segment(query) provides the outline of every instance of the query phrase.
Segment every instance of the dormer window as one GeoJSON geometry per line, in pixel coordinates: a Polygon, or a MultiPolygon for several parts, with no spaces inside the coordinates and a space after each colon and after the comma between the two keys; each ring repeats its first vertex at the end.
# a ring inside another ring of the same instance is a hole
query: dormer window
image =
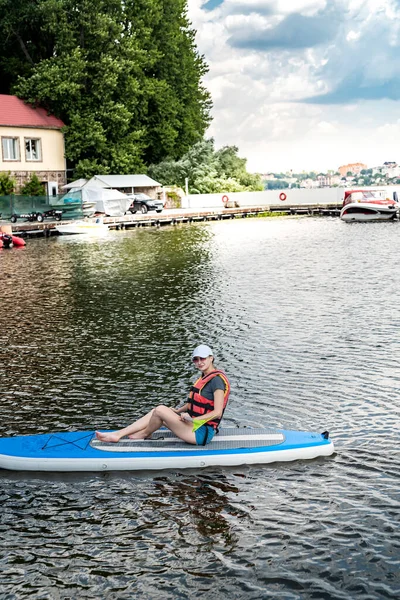
{"type": "Polygon", "coordinates": [[[25,138],[25,149],[26,161],[41,161],[41,139],[33,139],[25,138]]]}

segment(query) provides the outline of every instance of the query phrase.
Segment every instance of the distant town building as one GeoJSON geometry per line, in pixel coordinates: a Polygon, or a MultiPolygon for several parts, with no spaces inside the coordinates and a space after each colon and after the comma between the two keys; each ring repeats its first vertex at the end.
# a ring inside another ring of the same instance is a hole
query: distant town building
{"type": "Polygon", "coordinates": [[[381,166],[375,167],[371,170],[373,174],[380,174],[388,179],[400,177],[400,168],[396,162],[386,162],[381,166]]]}
{"type": "Polygon", "coordinates": [[[356,175],[360,174],[361,170],[367,169],[368,168],[366,164],[360,163],[352,163],[350,164],[344,165],[339,167],[338,170],[341,176],[344,177],[350,172],[352,175],[356,175]]]}
{"type": "Polygon", "coordinates": [[[0,172],[10,172],[17,183],[17,191],[35,174],[45,186],[47,194],[54,195],[58,193],[60,187],[66,183],[66,165],[64,149],[64,137],[62,131],[64,124],[61,120],[50,114],[43,108],[36,108],[27,104],[16,96],[0,94],[0,135],[1,139],[0,172]]]}
{"type": "Polygon", "coordinates": [[[301,181],[300,186],[302,188],[310,189],[319,187],[319,183],[318,180],[314,180],[310,178],[308,178],[306,179],[301,181]]]}
{"type": "Polygon", "coordinates": [[[340,184],[341,178],[339,175],[329,173],[327,174],[321,174],[317,176],[318,186],[322,188],[324,187],[328,187],[337,186],[340,184]]]}

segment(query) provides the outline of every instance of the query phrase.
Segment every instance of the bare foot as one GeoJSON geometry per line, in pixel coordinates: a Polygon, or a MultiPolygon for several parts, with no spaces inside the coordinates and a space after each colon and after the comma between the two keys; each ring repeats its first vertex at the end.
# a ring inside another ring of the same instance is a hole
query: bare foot
{"type": "Polygon", "coordinates": [[[98,431],[95,432],[96,437],[99,441],[106,442],[114,442],[114,443],[118,442],[120,438],[118,434],[116,433],[106,433],[108,432],[103,433],[98,431]]]}

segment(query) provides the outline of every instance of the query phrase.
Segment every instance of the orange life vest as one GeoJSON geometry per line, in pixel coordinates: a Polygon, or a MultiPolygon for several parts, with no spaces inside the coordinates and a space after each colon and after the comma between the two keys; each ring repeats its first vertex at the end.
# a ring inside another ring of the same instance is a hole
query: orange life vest
{"type": "MultiPolygon", "coordinates": [[[[188,413],[192,418],[200,417],[214,410],[214,400],[210,400],[201,395],[201,391],[208,382],[216,376],[220,376],[225,383],[223,412],[225,410],[229,397],[230,389],[230,385],[226,375],[222,370],[215,370],[208,374],[199,378],[190,389],[189,398],[188,397],[189,407],[188,413]]],[[[222,414],[220,418],[213,419],[207,422],[207,425],[214,427],[218,431],[218,426],[222,418],[222,414]]]]}

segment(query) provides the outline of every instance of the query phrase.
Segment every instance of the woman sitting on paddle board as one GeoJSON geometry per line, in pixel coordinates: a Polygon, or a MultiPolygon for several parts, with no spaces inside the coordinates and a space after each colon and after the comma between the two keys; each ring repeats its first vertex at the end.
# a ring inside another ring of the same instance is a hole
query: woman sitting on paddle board
{"type": "Polygon", "coordinates": [[[206,445],[211,441],[216,433],[229,397],[230,385],[225,373],[214,366],[213,350],[208,345],[200,345],[192,352],[192,360],[196,368],[200,370],[202,374],[192,387],[189,394],[188,402],[182,407],[175,409],[162,405],[156,407],[143,417],[125,428],[114,432],[96,432],[96,438],[101,441],[110,442],[117,442],[123,437],[127,436],[131,439],[144,439],[150,437],[152,433],[164,425],[178,437],[189,444],[200,445],[206,445]]]}

